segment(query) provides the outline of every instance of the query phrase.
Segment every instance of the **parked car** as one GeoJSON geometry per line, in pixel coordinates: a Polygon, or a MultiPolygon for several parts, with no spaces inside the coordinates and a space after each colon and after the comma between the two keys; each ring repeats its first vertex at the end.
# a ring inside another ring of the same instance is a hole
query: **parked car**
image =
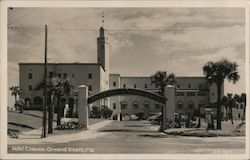
{"type": "Polygon", "coordinates": [[[150,121],[154,124],[161,124],[163,116],[162,118],[162,115],[156,115],[158,116],[154,119],[150,121]]]}
{"type": "Polygon", "coordinates": [[[148,121],[151,121],[155,119],[161,115],[162,114],[157,113],[159,114],[156,114],[147,118],[148,121]]]}

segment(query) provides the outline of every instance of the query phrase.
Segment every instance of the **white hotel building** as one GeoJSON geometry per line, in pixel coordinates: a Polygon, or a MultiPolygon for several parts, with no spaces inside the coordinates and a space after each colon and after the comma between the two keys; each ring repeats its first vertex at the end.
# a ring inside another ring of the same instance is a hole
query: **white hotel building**
{"type": "MultiPolygon", "coordinates": [[[[64,79],[68,79],[75,86],[73,95],[64,99],[65,103],[69,105],[71,112],[76,113],[77,109],[76,103],[77,97],[77,86],[84,85],[89,87],[89,96],[94,95],[105,90],[120,88],[134,88],[154,92],[158,91],[154,84],[152,86],[150,77],[124,77],[119,74],[113,74],[109,72],[109,44],[105,35],[105,31],[103,27],[101,27],[99,36],[97,39],[97,52],[98,56],[97,63],[48,63],[48,78],[57,77],[64,79]]],[[[209,85],[205,78],[206,77],[180,77],[176,77],[177,82],[176,89],[176,112],[182,114],[186,114],[189,112],[199,112],[199,107],[206,106],[210,103],[215,102],[217,98],[216,85],[209,85]]],[[[23,91],[19,97],[23,99],[33,107],[38,106],[43,104],[43,91],[34,89],[43,81],[44,69],[44,63],[19,63],[20,75],[20,87],[23,91]]],[[[131,96],[116,96],[103,99],[92,104],[94,106],[100,106],[105,105],[112,109],[114,114],[135,114],[141,112],[148,112],[153,113],[161,111],[161,104],[145,97],[135,96],[131,96]]],[[[224,90],[222,87],[222,95],[224,95],[224,90]]]]}

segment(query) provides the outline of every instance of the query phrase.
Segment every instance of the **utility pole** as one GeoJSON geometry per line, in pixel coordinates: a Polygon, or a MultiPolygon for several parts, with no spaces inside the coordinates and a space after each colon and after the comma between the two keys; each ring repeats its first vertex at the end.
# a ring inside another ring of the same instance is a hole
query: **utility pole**
{"type": "Polygon", "coordinates": [[[46,124],[47,116],[47,25],[45,25],[45,51],[44,55],[45,53],[44,58],[44,98],[45,96],[44,101],[43,116],[43,132],[41,138],[45,138],[47,135],[46,130],[47,132],[47,122],[46,124]]]}

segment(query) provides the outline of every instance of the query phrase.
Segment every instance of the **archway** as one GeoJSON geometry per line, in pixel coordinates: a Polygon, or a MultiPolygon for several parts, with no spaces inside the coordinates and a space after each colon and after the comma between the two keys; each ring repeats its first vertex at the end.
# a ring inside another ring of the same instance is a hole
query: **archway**
{"type": "Polygon", "coordinates": [[[126,95],[133,95],[145,97],[156,101],[165,105],[162,112],[163,114],[163,122],[162,126],[167,126],[166,124],[174,121],[175,103],[175,87],[170,85],[165,87],[165,96],[161,96],[155,93],[137,89],[126,88],[122,88],[104,91],[90,97],[88,97],[88,87],[84,85],[82,85],[78,87],[78,118],[79,124],[83,125],[84,128],[88,128],[88,105],[94,102],[102,99],[105,98],[113,96],[126,95]]]}
{"type": "Polygon", "coordinates": [[[27,98],[25,98],[24,102],[25,100],[25,109],[31,108],[32,106],[31,100],[28,96],[27,98]]]}
{"type": "Polygon", "coordinates": [[[37,97],[34,97],[33,101],[34,107],[41,109],[42,109],[43,105],[43,98],[39,96],[35,96],[37,97]]]}

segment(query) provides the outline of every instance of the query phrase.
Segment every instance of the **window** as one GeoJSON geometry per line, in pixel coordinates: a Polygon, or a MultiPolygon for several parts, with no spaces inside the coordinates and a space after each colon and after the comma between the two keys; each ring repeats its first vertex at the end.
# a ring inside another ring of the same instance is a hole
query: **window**
{"type": "Polygon", "coordinates": [[[127,105],[126,104],[122,104],[122,109],[126,109],[127,107],[126,108],[127,105]]]}
{"type": "Polygon", "coordinates": [[[146,109],[149,109],[149,104],[144,104],[144,108],[146,109]]]}
{"type": "Polygon", "coordinates": [[[240,112],[238,115],[238,118],[240,118],[241,114],[240,116],[240,112]]]}
{"type": "Polygon", "coordinates": [[[184,96],[184,92],[177,92],[176,95],[179,96],[184,96]]]}
{"type": "Polygon", "coordinates": [[[74,72],[72,75],[72,78],[76,77],[75,76],[74,72]]]}
{"type": "Polygon", "coordinates": [[[138,109],[138,104],[133,104],[134,108],[134,109],[138,109]]]}
{"type": "Polygon", "coordinates": [[[53,72],[49,72],[49,78],[53,78],[53,72]]]}
{"type": "Polygon", "coordinates": [[[191,88],[191,84],[188,84],[188,88],[191,88]]]}
{"type": "Polygon", "coordinates": [[[29,73],[28,76],[29,79],[32,79],[32,73],[29,73]]]}
{"type": "Polygon", "coordinates": [[[137,86],[138,85],[134,84],[134,88],[137,88],[137,86]]]}
{"type": "Polygon", "coordinates": [[[240,109],[243,109],[243,104],[241,104],[240,107],[240,109]]]}
{"type": "Polygon", "coordinates": [[[182,109],[183,108],[183,104],[182,103],[178,103],[177,106],[178,109],[182,109]]]}
{"type": "Polygon", "coordinates": [[[205,102],[203,101],[202,100],[199,104],[199,108],[204,108],[205,106],[205,102]]]}
{"type": "Polygon", "coordinates": [[[88,79],[92,79],[92,74],[90,72],[88,75],[88,79]]]}
{"type": "Polygon", "coordinates": [[[61,78],[61,73],[58,73],[58,77],[61,78]]]}
{"type": "Polygon", "coordinates": [[[180,88],[180,85],[178,83],[177,87],[180,88]]]}
{"type": "Polygon", "coordinates": [[[92,86],[90,84],[88,87],[90,92],[91,90],[92,92],[92,86]]]}
{"type": "Polygon", "coordinates": [[[240,108],[239,107],[237,103],[236,105],[236,109],[240,108]]]}
{"type": "Polygon", "coordinates": [[[30,90],[32,90],[32,85],[29,85],[28,88],[30,90]]]}
{"type": "Polygon", "coordinates": [[[197,95],[200,96],[207,96],[207,92],[198,92],[197,95]]]}
{"type": "Polygon", "coordinates": [[[113,82],[113,86],[116,86],[116,82],[113,82]]]}
{"type": "Polygon", "coordinates": [[[146,84],[145,83],[144,88],[148,88],[148,85],[146,84]]]}
{"type": "Polygon", "coordinates": [[[203,85],[199,84],[199,88],[202,88],[202,86],[203,85]]]}
{"type": "Polygon", "coordinates": [[[113,109],[116,109],[116,103],[113,103],[113,109]]]}
{"type": "Polygon", "coordinates": [[[66,79],[67,77],[67,73],[63,73],[63,78],[66,79]]]}
{"type": "Polygon", "coordinates": [[[124,83],[123,88],[126,88],[126,84],[125,85],[124,83]]]}
{"type": "Polygon", "coordinates": [[[195,92],[187,92],[187,96],[195,96],[195,92]]]}
{"type": "Polygon", "coordinates": [[[155,104],[155,108],[158,109],[160,108],[160,105],[159,104],[155,104]]]}
{"type": "Polygon", "coordinates": [[[189,103],[188,106],[189,109],[193,109],[194,108],[194,104],[193,103],[189,103]]]}

